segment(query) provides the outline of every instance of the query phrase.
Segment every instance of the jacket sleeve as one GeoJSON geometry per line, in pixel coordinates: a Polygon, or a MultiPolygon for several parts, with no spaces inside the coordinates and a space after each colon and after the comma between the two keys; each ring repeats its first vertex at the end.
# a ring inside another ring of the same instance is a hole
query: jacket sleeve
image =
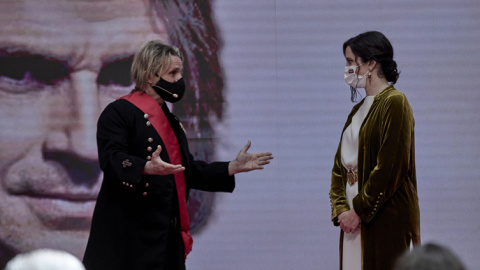
{"type": "Polygon", "coordinates": [[[197,160],[193,160],[193,156],[190,154],[190,165],[191,163],[190,171],[189,184],[190,188],[207,191],[216,192],[233,192],[235,185],[235,176],[229,176],[228,166],[230,162],[216,162],[208,163],[201,161],[197,160]]]}
{"type": "Polygon", "coordinates": [[[121,104],[117,101],[108,105],[102,113],[97,124],[97,142],[100,166],[106,175],[109,175],[108,179],[117,179],[125,185],[132,187],[136,185],[141,179],[147,160],[128,154],[129,138],[129,133],[133,128],[131,122],[125,112],[126,108],[118,105],[121,104]]]}
{"type": "Polygon", "coordinates": [[[339,226],[338,219],[338,215],[343,212],[350,210],[350,208],[347,201],[345,189],[346,187],[345,177],[343,177],[344,171],[343,165],[341,163],[341,143],[340,141],[334,160],[334,164],[332,169],[331,184],[330,194],[329,192],[332,213],[331,214],[331,219],[335,226],[339,226]]]}
{"type": "Polygon", "coordinates": [[[333,169],[332,167],[331,183],[330,194],[329,192],[331,207],[331,219],[335,226],[339,226],[338,220],[338,216],[343,212],[350,210],[350,207],[347,200],[346,195],[346,171],[341,161],[341,148],[343,133],[345,130],[351,123],[353,117],[363,103],[363,101],[354,106],[348,116],[345,124],[342,131],[339,144],[335,155],[333,169]]]}
{"type": "Polygon", "coordinates": [[[393,196],[398,188],[407,176],[410,160],[410,153],[414,123],[412,110],[406,98],[403,94],[397,94],[387,98],[381,109],[380,114],[380,144],[378,152],[376,156],[376,165],[369,175],[358,195],[353,200],[353,205],[356,213],[366,222],[370,222],[381,207],[383,203],[393,196]]]}

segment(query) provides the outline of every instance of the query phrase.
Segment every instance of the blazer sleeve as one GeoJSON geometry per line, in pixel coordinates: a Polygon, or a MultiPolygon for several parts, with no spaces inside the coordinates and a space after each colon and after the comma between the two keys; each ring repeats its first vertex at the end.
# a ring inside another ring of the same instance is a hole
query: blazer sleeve
{"type": "Polygon", "coordinates": [[[340,141],[334,160],[334,164],[332,170],[330,194],[329,192],[331,207],[331,219],[335,226],[339,226],[338,217],[341,213],[350,210],[346,196],[346,190],[345,192],[346,183],[344,175],[344,169],[341,163],[341,143],[340,141]]]}
{"type": "Polygon", "coordinates": [[[335,155],[333,169],[332,167],[331,183],[330,194],[329,192],[331,207],[331,219],[335,226],[339,226],[338,217],[341,213],[350,210],[350,207],[347,200],[346,195],[346,171],[343,166],[341,162],[341,148],[343,133],[345,130],[351,123],[353,117],[363,103],[363,101],[354,106],[352,110],[348,116],[345,124],[342,131],[339,144],[335,155]]]}
{"type": "MultiPolygon", "coordinates": [[[[126,107],[121,105],[123,101],[119,100],[108,105],[102,113],[98,121],[97,128],[97,142],[100,166],[107,177],[105,179],[116,179],[132,187],[138,183],[141,179],[146,162],[146,160],[133,155],[129,154],[128,150],[129,142],[129,132],[133,130],[131,117],[127,117],[128,111],[126,107]]],[[[131,112],[129,115],[134,115],[131,112]]]]}
{"type": "Polygon", "coordinates": [[[381,136],[380,145],[376,158],[377,163],[373,170],[370,172],[369,177],[358,194],[353,200],[353,205],[356,213],[366,222],[370,222],[378,211],[387,200],[393,196],[398,188],[407,176],[410,160],[410,153],[414,123],[412,110],[406,98],[403,94],[397,94],[387,98],[381,112],[380,131],[381,136]]]}
{"type": "Polygon", "coordinates": [[[190,165],[191,163],[190,171],[189,184],[190,188],[207,191],[216,192],[233,192],[235,185],[235,175],[229,176],[228,166],[230,162],[217,162],[207,163],[203,161],[197,160],[193,160],[193,156],[190,154],[190,165]]]}

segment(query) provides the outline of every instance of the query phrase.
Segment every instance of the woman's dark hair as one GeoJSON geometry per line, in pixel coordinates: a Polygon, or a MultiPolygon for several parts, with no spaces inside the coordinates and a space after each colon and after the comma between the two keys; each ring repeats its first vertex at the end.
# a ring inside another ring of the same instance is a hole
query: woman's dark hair
{"type": "MultiPolygon", "coordinates": [[[[346,47],[350,47],[354,55],[360,58],[364,63],[369,61],[374,60],[382,66],[378,73],[378,77],[385,77],[389,83],[394,84],[397,82],[400,73],[397,69],[397,64],[393,58],[394,54],[392,45],[386,37],[381,33],[377,31],[370,31],[358,35],[347,40],[343,45],[343,52],[345,56],[346,47]]],[[[356,89],[352,88],[352,100],[353,102],[356,95],[356,89]]]]}

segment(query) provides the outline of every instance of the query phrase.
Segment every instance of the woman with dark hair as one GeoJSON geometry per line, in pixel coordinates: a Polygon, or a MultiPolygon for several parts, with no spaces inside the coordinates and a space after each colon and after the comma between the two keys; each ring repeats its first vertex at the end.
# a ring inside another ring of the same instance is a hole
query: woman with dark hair
{"type": "Polygon", "coordinates": [[[420,219],[416,180],[414,146],[414,119],[412,110],[404,94],[395,89],[394,85],[399,77],[392,46],[386,37],[380,32],[372,31],[363,33],[346,41],[343,45],[343,51],[346,61],[344,76],[352,91],[351,100],[355,101],[358,88],[365,88],[366,97],[354,106],[346,121],[335,157],[332,172],[330,195],[332,210],[331,218],[335,226],[340,226],[340,269],[391,270],[396,258],[413,245],[420,243],[420,219]]]}

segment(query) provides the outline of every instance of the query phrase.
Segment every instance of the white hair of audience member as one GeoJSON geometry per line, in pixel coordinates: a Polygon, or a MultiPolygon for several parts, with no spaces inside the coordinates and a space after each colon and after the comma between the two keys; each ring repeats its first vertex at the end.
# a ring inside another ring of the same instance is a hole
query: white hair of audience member
{"type": "Polygon", "coordinates": [[[444,246],[432,243],[430,243],[423,245],[414,247],[411,251],[407,251],[398,259],[394,269],[397,270],[464,270],[466,269],[457,255],[454,254],[451,250],[444,246]]]}
{"type": "Polygon", "coordinates": [[[85,270],[85,268],[79,259],[67,252],[58,250],[48,249],[39,249],[33,251],[17,255],[12,259],[8,262],[4,270],[85,270]]]}

